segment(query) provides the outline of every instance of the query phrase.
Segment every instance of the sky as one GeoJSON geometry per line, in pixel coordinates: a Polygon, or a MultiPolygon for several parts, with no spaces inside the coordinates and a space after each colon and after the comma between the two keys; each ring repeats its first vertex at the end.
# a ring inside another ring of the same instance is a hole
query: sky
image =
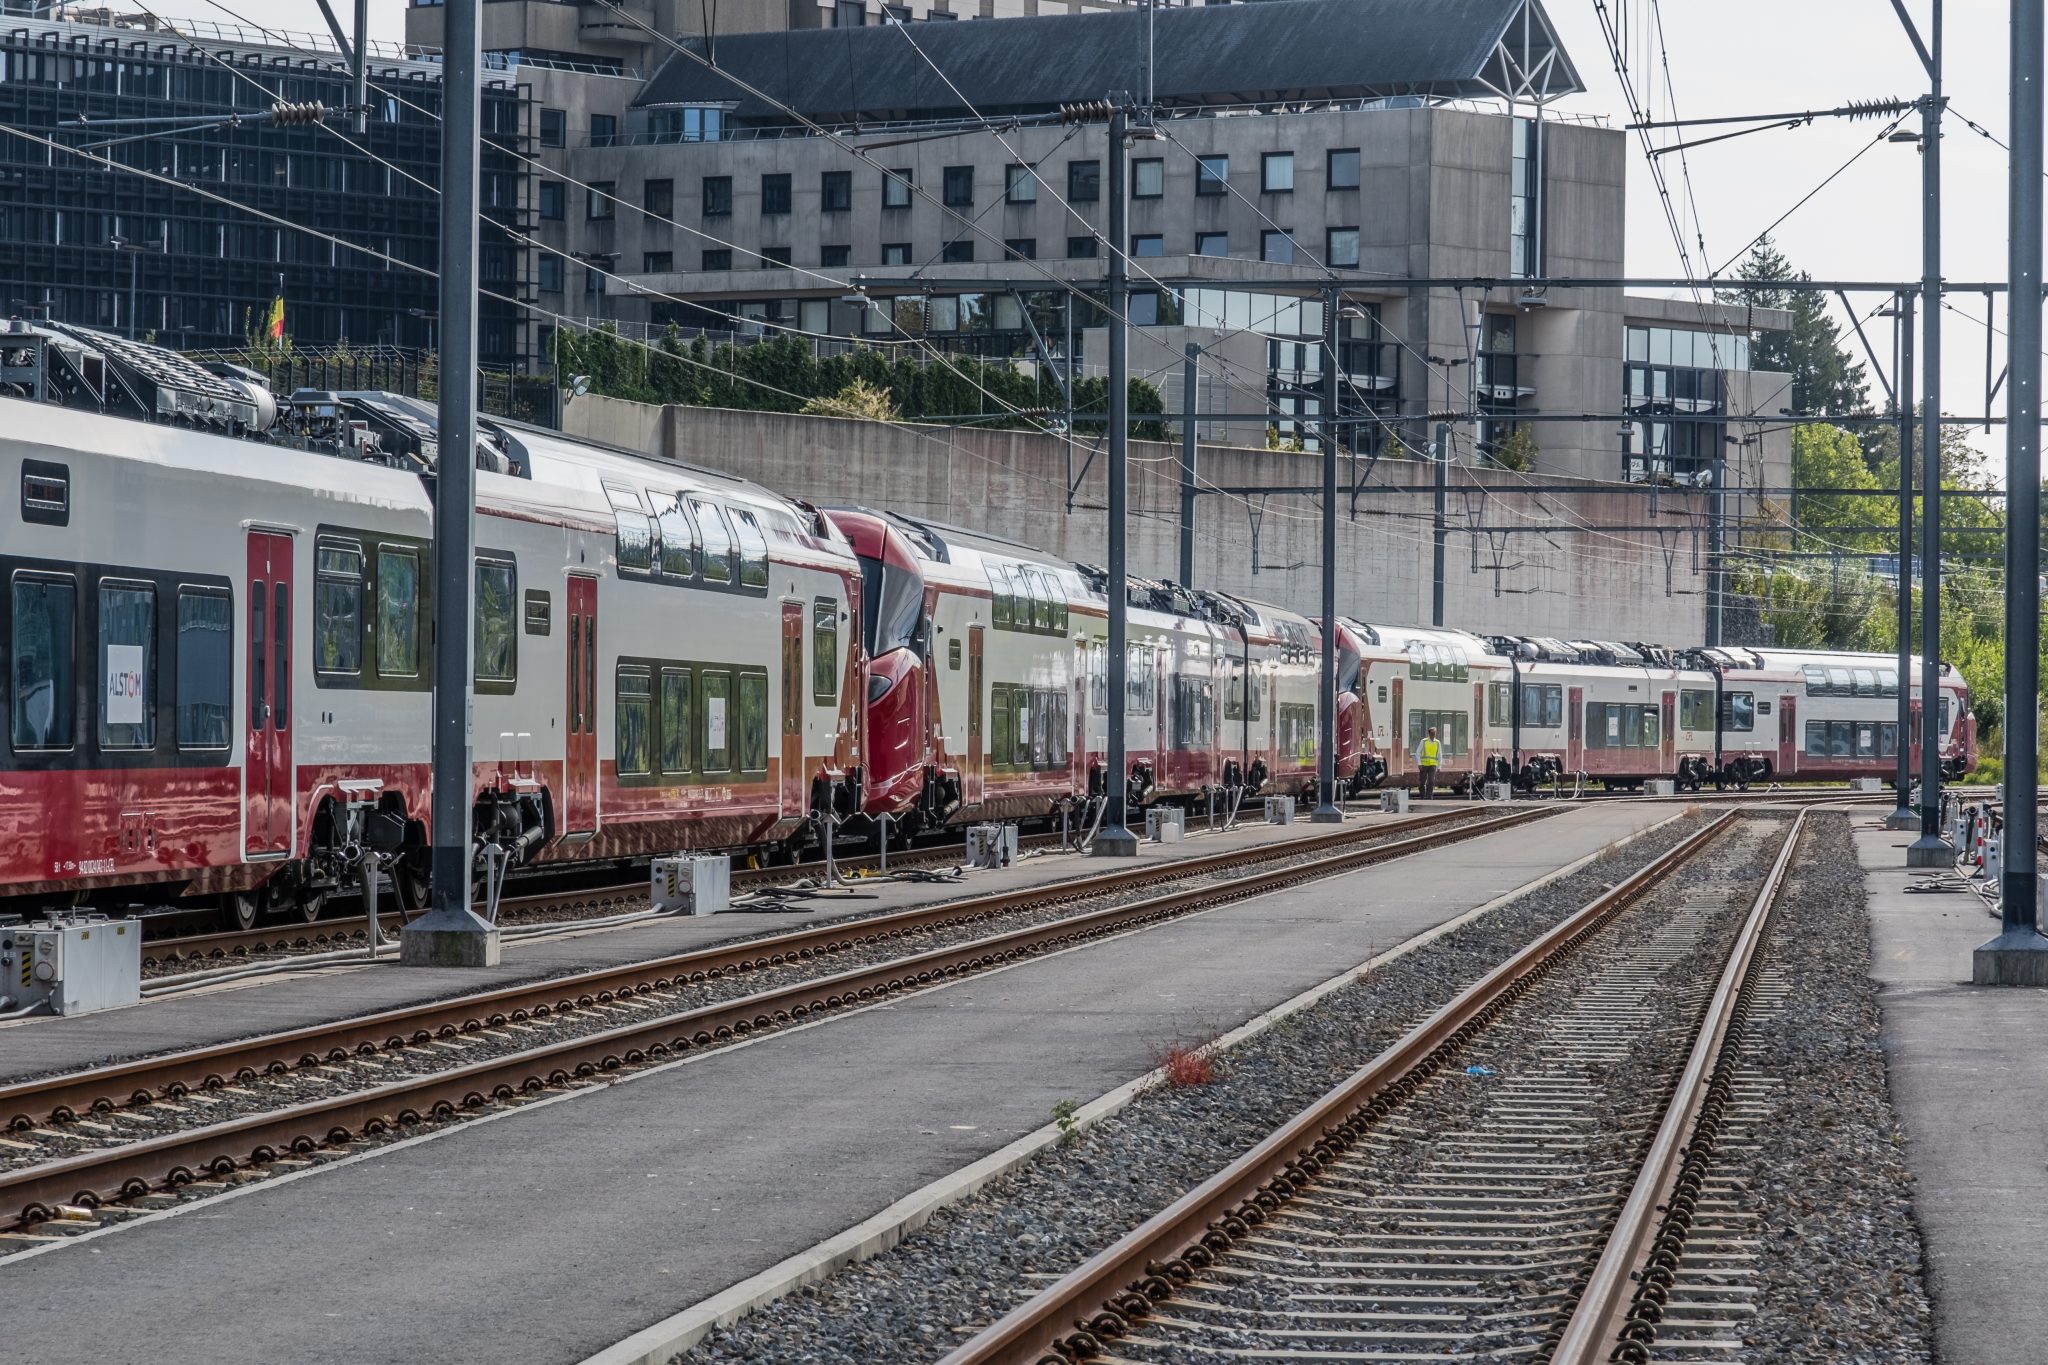
{"type": "MultiPolygon", "coordinates": [[[[1622,34],[1633,85],[1655,119],[1798,112],[1881,98],[1913,99],[1926,88],[1922,67],[1887,0],[1601,0],[1622,34]],[[1655,20],[1661,13],[1663,43],[1660,51],[1655,20]]],[[[1943,145],[1943,274],[1949,281],[2000,281],[2007,275],[2005,151],[1960,122],[1966,116],[2004,142],[2009,131],[2007,5],[2000,0],[1949,0],[1944,9],[1945,65],[1951,112],[1943,145]]],[[[1676,154],[1661,158],[1696,274],[1737,264],[1746,245],[1869,144],[1890,119],[1829,119],[1794,129],[1757,133],[1688,153],[1690,191],[1676,154]]],[[[1918,280],[1921,270],[1920,156],[1914,145],[1879,142],[1772,231],[1780,250],[1817,279],[1918,280]]],[[[1594,0],[1547,0],[1546,7],[1589,90],[1557,107],[1620,127],[1632,121],[1594,0]]],[[[1985,298],[1980,294],[1954,297],[1942,329],[1943,410],[1952,415],[1981,415],[1985,407],[1985,298]]],[[[1640,146],[1632,144],[1628,168],[1627,270],[1639,277],[1687,275],[1640,146]]],[[[303,31],[323,30],[314,0],[223,0],[256,23],[303,31]]],[[[403,0],[369,0],[373,33],[394,42],[403,37],[403,0]]],[[[1870,322],[1870,338],[1888,367],[1892,349],[1889,321],[1870,322]]],[[[1972,436],[1987,456],[2003,461],[2002,432],[1972,436]]],[[[1923,35],[1929,32],[1931,0],[1905,0],[1923,35]]],[[[205,0],[178,0],[188,16],[225,18],[205,0]]],[[[2003,339],[1993,335],[1994,375],[2004,367],[2003,339]]],[[[1850,300],[1866,315],[1880,302],[1872,295],[1850,300]]]]}

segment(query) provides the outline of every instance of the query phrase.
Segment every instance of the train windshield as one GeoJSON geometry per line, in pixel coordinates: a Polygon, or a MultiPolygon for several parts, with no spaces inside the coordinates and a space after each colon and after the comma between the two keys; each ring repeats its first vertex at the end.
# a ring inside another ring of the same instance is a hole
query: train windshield
{"type": "Polygon", "coordinates": [[[1340,695],[1347,692],[1357,693],[1361,679],[1362,661],[1360,653],[1342,642],[1340,637],[1337,653],[1337,667],[1336,690],[1340,695]]]}
{"type": "Polygon", "coordinates": [[[880,559],[861,556],[859,560],[863,576],[863,645],[870,659],[906,647],[922,649],[924,637],[923,584],[920,576],[911,571],[884,564],[880,559]]]}

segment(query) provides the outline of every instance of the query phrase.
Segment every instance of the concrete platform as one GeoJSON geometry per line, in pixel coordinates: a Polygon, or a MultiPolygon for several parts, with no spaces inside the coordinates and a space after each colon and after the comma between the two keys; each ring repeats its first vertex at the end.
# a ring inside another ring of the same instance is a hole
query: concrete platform
{"type": "Polygon", "coordinates": [[[1915,834],[1869,828],[1860,819],[1856,840],[1870,898],[1874,955],[1892,1089],[1915,1179],[1914,1210],[1924,1236],[1936,1325],[1938,1359],[1975,1365],[2036,1365],[2048,1336],[2048,1304],[2038,1287],[2048,1268],[2048,1105],[2048,1053],[2041,1041],[2048,1024],[2048,990],[1971,986],[1972,951],[1998,934],[1999,922],[1973,894],[1907,892],[1928,874],[1901,867],[1901,851],[1915,834]]]}
{"type": "Polygon", "coordinates": [[[1585,808],[1457,847],[1199,914],[583,1091],[104,1233],[0,1266],[10,1357],[43,1361],[77,1354],[80,1303],[120,1303],[88,1326],[92,1359],[112,1365],[436,1362],[575,1362],[882,1209],[895,1199],[1045,1124],[1055,1101],[1093,1097],[1149,1070],[1159,1042],[1223,1031],[1417,933],[1676,813],[1668,806],[1619,803],[1585,808]]]}
{"type": "MultiPolygon", "coordinates": [[[[450,969],[398,965],[396,950],[387,947],[380,961],[246,979],[114,1011],[71,1018],[35,1018],[0,1024],[0,1081],[195,1047],[661,956],[851,916],[912,908],[1094,876],[1149,862],[1172,862],[1217,852],[1319,836],[1330,830],[1303,822],[1287,827],[1247,821],[1236,830],[1211,832],[1195,824],[1182,844],[1141,843],[1139,855],[1111,867],[1084,855],[1046,852],[1026,856],[1008,869],[969,872],[956,882],[864,880],[844,891],[824,892],[789,910],[668,919],[529,942],[503,939],[501,963],[493,967],[450,969]]],[[[1402,820],[1376,811],[1353,814],[1350,823],[1362,827],[1402,820]]],[[[1450,803],[1433,803],[1426,814],[1450,803]]]]}

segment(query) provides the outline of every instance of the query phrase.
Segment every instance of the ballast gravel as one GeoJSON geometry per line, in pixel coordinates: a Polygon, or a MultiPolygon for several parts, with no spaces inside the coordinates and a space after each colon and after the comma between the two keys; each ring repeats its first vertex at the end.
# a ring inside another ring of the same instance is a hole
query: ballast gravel
{"type": "Polygon", "coordinates": [[[1715,817],[1693,812],[1370,973],[1223,1054],[1212,1085],[1154,1089],[1069,1143],[1049,1149],[963,1203],[944,1210],[893,1250],[771,1303],[674,1357],[675,1365],[773,1362],[782,1365],[855,1365],[936,1358],[1154,1213],[1270,1132],[1275,1123],[1320,1095],[1430,1012],[1548,928],[1715,817]]]}

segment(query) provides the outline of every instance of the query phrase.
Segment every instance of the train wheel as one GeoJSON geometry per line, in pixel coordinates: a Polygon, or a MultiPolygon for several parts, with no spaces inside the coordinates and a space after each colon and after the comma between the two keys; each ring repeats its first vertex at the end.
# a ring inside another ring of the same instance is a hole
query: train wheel
{"type": "Polygon", "coordinates": [[[401,909],[409,913],[421,911],[427,908],[431,893],[430,877],[412,867],[410,859],[401,857],[393,862],[388,874],[401,909]]]}
{"type": "Polygon", "coordinates": [[[306,924],[316,922],[320,917],[326,905],[329,892],[324,889],[311,889],[302,887],[298,890],[295,900],[296,908],[306,924]]]}
{"type": "Polygon", "coordinates": [[[268,907],[269,895],[267,887],[257,887],[245,892],[233,893],[224,898],[224,908],[235,928],[247,932],[258,927],[268,907]]]}

